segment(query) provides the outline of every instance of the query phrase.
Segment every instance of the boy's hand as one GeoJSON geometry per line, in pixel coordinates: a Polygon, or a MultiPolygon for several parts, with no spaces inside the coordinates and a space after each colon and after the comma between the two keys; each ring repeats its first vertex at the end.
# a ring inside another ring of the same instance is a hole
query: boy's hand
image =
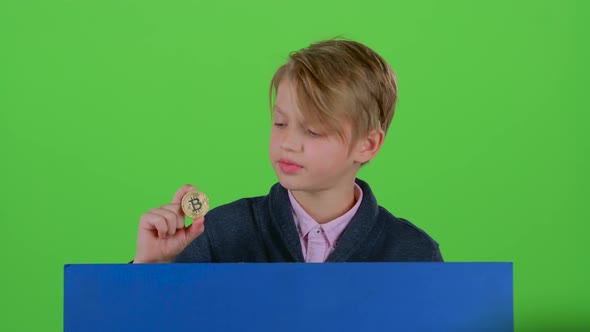
{"type": "Polygon", "coordinates": [[[139,225],[136,254],[133,263],[158,263],[171,262],[185,247],[204,232],[204,217],[194,219],[190,226],[185,226],[185,215],[181,208],[181,201],[184,194],[192,190],[197,190],[193,185],[183,185],[175,194],[171,204],[164,205],[158,208],[153,209],[141,216],[139,225]]]}

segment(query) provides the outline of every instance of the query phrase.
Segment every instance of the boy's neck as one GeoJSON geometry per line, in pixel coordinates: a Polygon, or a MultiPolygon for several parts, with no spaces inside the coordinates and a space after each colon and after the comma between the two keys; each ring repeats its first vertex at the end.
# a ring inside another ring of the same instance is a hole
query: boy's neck
{"type": "Polygon", "coordinates": [[[301,206],[314,220],[320,224],[324,224],[341,216],[350,210],[356,204],[354,181],[350,184],[342,188],[333,188],[328,190],[312,192],[306,191],[291,191],[296,200],[301,206]]]}

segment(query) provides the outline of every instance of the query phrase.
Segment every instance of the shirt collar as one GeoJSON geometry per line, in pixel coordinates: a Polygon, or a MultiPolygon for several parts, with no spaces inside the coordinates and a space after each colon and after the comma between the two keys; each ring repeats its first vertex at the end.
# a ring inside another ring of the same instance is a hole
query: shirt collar
{"type": "Polygon", "coordinates": [[[300,238],[306,237],[309,232],[319,226],[324,232],[330,246],[334,246],[342,233],[356,213],[362,201],[363,196],[363,192],[359,185],[355,183],[355,204],[352,208],[342,215],[326,223],[321,225],[310,216],[297,201],[289,189],[288,194],[292,209],[294,221],[299,234],[300,238]]]}

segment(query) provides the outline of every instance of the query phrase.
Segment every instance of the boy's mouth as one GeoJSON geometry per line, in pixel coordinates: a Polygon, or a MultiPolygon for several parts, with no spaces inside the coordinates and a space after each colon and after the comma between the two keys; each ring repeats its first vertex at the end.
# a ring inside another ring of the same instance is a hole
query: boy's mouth
{"type": "Polygon", "coordinates": [[[303,168],[304,167],[288,159],[280,159],[278,162],[280,169],[285,173],[286,173],[290,174],[295,173],[303,168]]]}

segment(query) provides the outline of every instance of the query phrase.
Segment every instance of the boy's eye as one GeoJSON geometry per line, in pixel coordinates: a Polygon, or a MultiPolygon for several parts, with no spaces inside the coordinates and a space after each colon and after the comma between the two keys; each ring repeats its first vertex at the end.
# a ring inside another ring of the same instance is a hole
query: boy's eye
{"type": "Polygon", "coordinates": [[[321,135],[309,129],[307,129],[308,134],[313,137],[318,137],[321,135]]]}
{"type": "Polygon", "coordinates": [[[275,121],[274,126],[279,127],[284,127],[285,125],[285,124],[277,122],[276,123],[275,121]]]}

